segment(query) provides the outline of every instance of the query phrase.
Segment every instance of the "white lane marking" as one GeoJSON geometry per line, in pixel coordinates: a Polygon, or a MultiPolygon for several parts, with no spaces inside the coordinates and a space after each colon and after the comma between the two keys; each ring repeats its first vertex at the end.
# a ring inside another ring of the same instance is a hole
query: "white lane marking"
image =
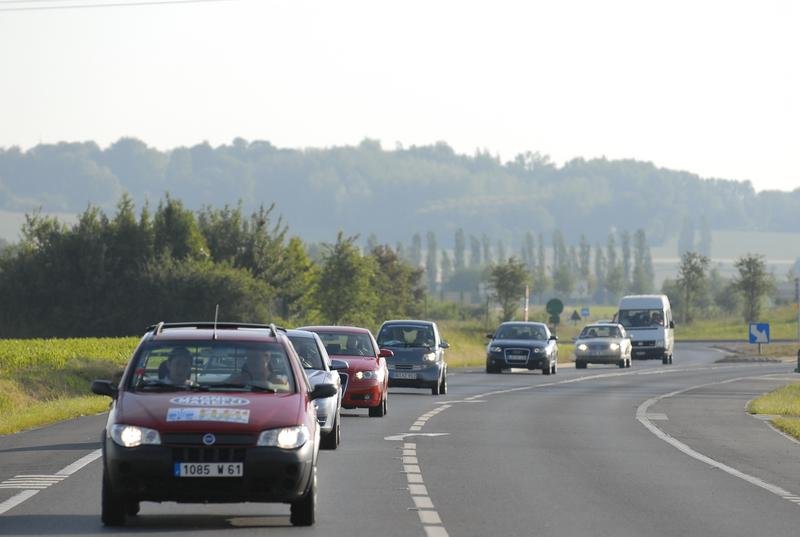
{"type": "Polygon", "coordinates": [[[646,416],[648,420],[655,421],[667,421],[669,420],[668,416],[664,413],[648,413],[646,416]]]}
{"type": "MultiPolygon", "coordinates": [[[[409,484],[409,492],[413,495],[424,496],[428,495],[427,489],[425,485],[417,484],[409,484]]],[[[412,473],[408,475],[413,475],[412,473]]]]}
{"type": "Polygon", "coordinates": [[[647,410],[654,404],[664,399],[676,396],[690,391],[712,386],[731,383],[743,380],[748,380],[753,377],[741,377],[723,381],[708,383],[675,391],[649,399],[641,404],[636,410],[636,419],[656,436],[685,454],[693,458],[767,491],[784,499],[795,496],[794,494],[782,488],[745,473],[696,451],[684,443],[671,436],[652,424],[647,415],[647,410]]]}
{"type": "Polygon", "coordinates": [[[418,436],[429,437],[433,437],[449,435],[451,433],[400,433],[400,434],[384,437],[384,440],[391,441],[401,441],[408,437],[418,436]]]}
{"type": "Polygon", "coordinates": [[[433,504],[431,500],[428,496],[412,496],[416,508],[421,509],[432,509],[434,508],[433,504]]]}
{"type": "Polygon", "coordinates": [[[416,465],[404,465],[404,471],[407,473],[412,473],[421,474],[420,466],[416,465]]]}
{"type": "Polygon", "coordinates": [[[421,522],[424,524],[441,525],[442,523],[437,511],[429,510],[420,510],[418,512],[421,522]]]}
{"type": "Polygon", "coordinates": [[[448,533],[443,526],[425,526],[426,536],[429,537],[449,537],[448,533]]]}
{"type": "Polygon", "coordinates": [[[408,464],[413,465],[418,464],[418,460],[416,456],[403,456],[402,459],[403,464],[408,464]]]}
{"type": "Polygon", "coordinates": [[[422,483],[424,482],[421,474],[409,473],[407,473],[406,476],[409,483],[422,483]]]}
{"type": "Polygon", "coordinates": [[[15,507],[34,496],[40,491],[38,490],[24,490],[0,504],[0,514],[3,514],[11,509],[15,507]]]}
{"type": "Polygon", "coordinates": [[[59,482],[67,477],[62,475],[46,475],[38,474],[34,475],[28,474],[21,474],[7,480],[0,482],[0,489],[43,489],[59,482]]]}
{"type": "Polygon", "coordinates": [[[24,475],[20,475],[0,483],[0,488],[5,489],[15,489],[24,488],[24,490],[0,504],[0,515],[28,500],[42,490],[61,481],[102,456],[102,449],[97,449],[65,467],[53,475],[32,474],[24,475]]]}
{"type": "Polygon", "coordinates": [[[410,428],[409,426],[409,431],[420,431],[421,429],[421,427],[419,426],[411,426],[410,428]]]}
{"type": "Polygon", "coordinates": [[[72,463],[56,473],[60,475],[68,476],[74,473],[102,456],[102,449],[98,449],[94,451],[72,463]]]}

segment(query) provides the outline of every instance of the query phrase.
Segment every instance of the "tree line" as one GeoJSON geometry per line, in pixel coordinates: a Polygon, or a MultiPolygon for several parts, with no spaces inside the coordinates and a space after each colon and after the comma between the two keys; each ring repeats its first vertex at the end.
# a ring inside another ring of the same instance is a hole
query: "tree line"
{"type": "MultiPolygon", "coordinates": [[[[409,245],[399,242],[396,247],[397,253],[413,266],[424,268],[428,291],[436,296],[474,302],[483,299],[482,286],[489,279],[488,270],[495,265],[503,265],[513,260],[521,265],[527,275],[526,283],[535,302],[543,303],[547,298],[557,296],[566,300],[574,299],[597,304],[615,303],[622,294],[643,294],[655,291],[653,261],[646,233],[643,229],[609,233],[604,243],[591,244],[585,234],[581,234],[577,244],[568,244],[561,229],[557,227],[549,238],[540,232],[527,231],[520,245],[508,245],[502,240],[493,240],[487,235],[468,235],[461,227],[454,232],[452,256],[447,249],[439,248],[436,233],[427,231],[424,242],[421,233],[413,234],[409,245]]],[[[367,241],[367,250],[378,240],[372,235],[367,241]]]]}
{"type": "Polygon", "coordinates": [[[112,213],[120,196],[127,191],[139,206],[171,192],[194,211],[208,205],[234,205],[243,198],[245,211],[254,211],[266,200],[277,203],[294,233],[313,242],[328,240],[331,228],[366,237],[371,233],[392,244],[429,229],[464,230],[467,235],[501,237],[516,245],[524,241],[526,230],[539,230],[549,237],[558,227],[568,243],[577,243],[583,233],[590,243],[604,242],[610,229],[646,229],[652,245],[662,245],[666,239],[682,234],[680,251],[703,251],[704,230],[800,231],[796,215],[800,210],[800,192],[755,192],[750,183],[708,178],[632,160],[575,159],[557,167],[546,155],[528,152],[505,161],[483,150],[470,155],[458,154],[444,142],[385,150],[378,141],[368,139],[356,146],[297,150],[276,147],[267,141],[248,141],[240,138],[214,148],[207,143],[161,151],[133,138],[124,138],[103,149],[93,142],[42,144],[25,151],[15,147],[0,149],[0,210],[28,212],[40,207],[46,212],[81,213],[88,202],[112,213]],[[690,246],[692,227],[699,234],[697,246],[690,246]],[[703,215],[705,222],[691,219],[696,215],[703,215]]]}
{"type": "Polygon", "coordinates": [[[146,204],[137,214],[132,198],[123,195],[111,217],[95,206],[87,208],[72,226],[35,212],[27,217],[20,242],[0,250],[0,336],[9,337],[117,336],[141,333],[147,325],[159,321],[211,320],[218,304],[223,320],[256,322],[357,324],[371,326],[388,317],[419,317],[425,292],[420,269],[411,266],[384,245],[363,253],[356,244],[357,237],[339,233],[335,242],[317,245],[317,260],[312,260],[302,239],[288,236],[288,226],[273,214],[274,206],[261,207],[247,216],[241,206],[217,208],[208,206],[195,213],[171,196],[164,197],[153,212],[146,204]]]}
{"type": "MultiPolygon", "coordinates": [[[[501,308],[503,320],[515,317],[527,287],[535,302],[542,303],[551,296],[597,304],[615,304],[621,295],[656,292],[650,251],[645,231],[610,233],[604,244],[591,245],[585,235],[570,246],[558,228],[547,241],[543,233],[526,232],[523,242],[515,248],[457,229],[453,238],[454,250],[440,248],[436,233],[414,234],[408,246],[399,241],[393,249],[371,235],[362,248],[357,237],[338,233],[333,243],[305,243],[301,238],[289,235],[289,226],[275,213],[275,204],[247,213],[241,205],[191,210],[180,200],[166,194],[153,211],[147,203],[137,212],[133,198],[123,194],[112,216],[91,205],[70,225],[37,212],[27,215],[18,244],[0,244],[0,337],[116,336],[136,334],[153,321],[209,320],[219,304],[224,320],[281,323],[291,325],[318,323],[374,326],[388,318],[427,316],[429,304],[446,300],[463,305],[460,315],[483,316],[487,297],[501,308]]],[[[761,300],[774,286],[761,257],[750,255],[736,261],[740,277],[729,281],[710,268],[709,257],[697,252],[685,252],[677,279],[665,281],[661,291],[667,293],[682,321],[691,322],[695,315],[742,309],[747,321],[759,318],[761,300]]]]}

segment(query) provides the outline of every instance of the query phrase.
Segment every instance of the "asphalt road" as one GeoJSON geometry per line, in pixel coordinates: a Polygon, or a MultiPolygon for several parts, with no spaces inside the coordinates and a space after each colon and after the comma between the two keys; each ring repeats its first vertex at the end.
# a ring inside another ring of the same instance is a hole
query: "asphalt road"
{"type": "Polygon", "coordinates": [[[106,529],[99,522],[101,462],[93,457],[105,416],[89,417],[0,439],[0,535],[80,535],[107,534],[190,535],[461,536],[509,535],[530,536],[797,536],[800,532],[800,446],[744,412],[747,401],[797,375],[790,364],[714,364],[720,355],[700,344],[678,345],[673,366],[654,361],[635,361],[632,369],[590,365],[588,370],[561,369],[554,377],[523,371],[490,376],[475,370],[450,375],[448,396],[434,397],[424,390],[392,389],[386,418],[369,418],[363,410],[345,412],[341,448],[321,453],[318,524],[310,529],[289,526],[288,506],[265,504],[198,505],[143,503],[140,515],[123,528],[106,529]]]}

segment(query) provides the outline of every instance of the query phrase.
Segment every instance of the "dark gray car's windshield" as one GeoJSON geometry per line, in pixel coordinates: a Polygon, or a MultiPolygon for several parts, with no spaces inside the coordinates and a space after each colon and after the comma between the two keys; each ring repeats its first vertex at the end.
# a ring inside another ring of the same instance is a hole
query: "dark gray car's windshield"
{"type": "Polygon", "coordinates": [[[287,354],[280,343],[220,342],[173,341],[144,346],[135,357],[135,369],[128,386],[137,391],[256,391],[280,393],[294,393],[295,381],[287,354]]]}
{"type": "Polygon", "coordinates": [[[501,325],[498,329],[495,335],[495,339],[538,340],[544,340],[548,338],[543,327],[536,325],[531,325],[513,324],[511,325],[501,325]]]}
{"type": "Polygon", "coordinates": [[[412,325],[389,325],[382,328],[378,335],[378,345],[381,347],[432,347],[435,343],[434,333],[430,326],[412,325]]]}

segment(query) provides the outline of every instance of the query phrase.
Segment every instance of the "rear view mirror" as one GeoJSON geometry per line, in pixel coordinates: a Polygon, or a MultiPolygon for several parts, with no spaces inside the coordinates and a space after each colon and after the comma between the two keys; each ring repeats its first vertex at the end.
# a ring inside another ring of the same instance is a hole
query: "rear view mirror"
{"type": "Polygon", "coordinates": [[[670,321],[669,326],[670,329],[674,329],[675,325],[674,321],[670,321]]]}
{"type": "Polygon", "coordinates": [[[91,391],[96,394],[111,397],[112,399],[116,399],[118,392],[117,386],[112,384],[112,382],[108,380],[94,380],[91,385],[91,391]]]}
{"type": "Polygon", "coordinates": [[[336,395],[338,391],[335,385],[326,383],[315,386],[311,392],[309,392],[309,399],[312,400],[320,398],[329,397],[336,395]]]}
{"type": "Polygon", "coordinates": [[[439,346],[444,349],[446,349],[450,347],[449,343],[445,342],[447,341],[442,340],[439,346]]]}
{"type": "Polygon", "coordinates": [[[345,371],[349,368],[349,363],[344,360],[336,359],[331,359],[331,369],[335,371],[345,371]]]}

